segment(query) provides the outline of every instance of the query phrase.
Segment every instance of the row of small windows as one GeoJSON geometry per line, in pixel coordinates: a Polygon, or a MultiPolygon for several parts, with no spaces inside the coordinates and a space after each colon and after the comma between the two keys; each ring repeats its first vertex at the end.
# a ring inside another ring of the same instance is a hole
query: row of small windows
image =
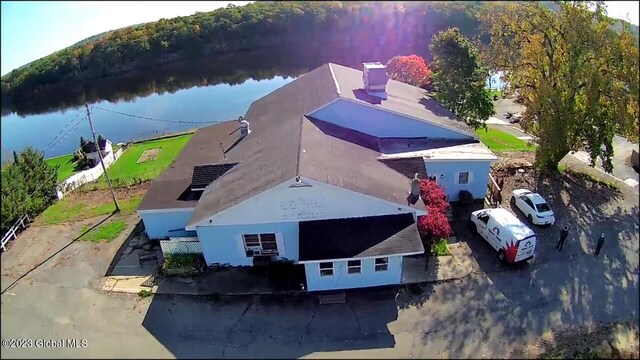
{"type": "MultiPolygon", "coordinates": [[[[362,271],[362,260],[347,260],[347,274],[360,274],[362,271]]],[[[321,262],[319,264],[320,276],[334,276],[334,262],[321,262]]],[[[374,271],[377,272],[387,271],[388,269],[389,257],[381,257],[379,258],[375,258],[374,265],[374,271]]]]}

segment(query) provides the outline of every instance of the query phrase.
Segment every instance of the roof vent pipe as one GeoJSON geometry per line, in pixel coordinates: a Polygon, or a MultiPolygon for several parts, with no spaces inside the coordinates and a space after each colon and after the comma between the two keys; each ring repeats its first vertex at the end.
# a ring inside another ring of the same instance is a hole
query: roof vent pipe
{"type": "Polygon", "coordinates": [[[419,173],[415,173],[414,177],[411,181],[411,189],[409,194],[407,198],[408,205],[415,205],[418,200],[420,197],[420,184],[419,173]]]}

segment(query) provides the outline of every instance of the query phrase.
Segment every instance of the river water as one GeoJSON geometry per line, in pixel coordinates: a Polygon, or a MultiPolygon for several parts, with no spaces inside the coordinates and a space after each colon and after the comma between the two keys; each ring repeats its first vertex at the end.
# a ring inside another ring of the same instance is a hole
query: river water
{"type": "MultiPolygon", "coordinates": [[[[80,136],[90,140],[91,134],[84,103],[88,103],[96,132],[114,143],[155,137],[159,135],[202,127],[215,122],[234,119],[244,115],[251,103],[329,60],[314,56],[291,58],[282,53],[271,52],[267,54],[255,53],[227,58],[184,61],[127,75],[116,79],[97,80],[86,84],[65,86],[20,104],[3,107],[0,123],[2,148],[0,154],[2,162],[9,160],[13,150],[19,152],[29,145],[44,152],[46,158],[72,153],[79,145],[80,136]],[[109,112],[102,109],[116,111],[125,115],[109,112]]],[[[359,59],[331,60],[358,68],[359,59]]],[[[495,75],[492,84],[494,88],[503,86],[495,75]]]]}
{"type": "MultiPolygon", "coordinates": [[[[132,139],[134,140],[156,136],[163,133],[182,131],[207,125],[214,122],[237,118],[245,113],[252,102],[293,80],[292,77],[278,77],[266,80],[255,80],[249,79],[238,85],[221,84],[190,88],[177,91],[173,93],[153,94],[130,101],[121,100],[112,102],[105,100],[90,105],[91,116],[96,132],[115,143],[132,139]],[[128,116],[105,111],[92,106],[137,116],[158,119],[152,120],[128,116]]],[[[44,151],[45,157],[52,157],[73,152],[79,145],[80,136],[91,139],[91,133],[84,105],[48,113],[23,116],[14,113],[2,117],[1,122],[2,156],[3,160],[14,150],[19,151],[28,145],[44,151]]]]}

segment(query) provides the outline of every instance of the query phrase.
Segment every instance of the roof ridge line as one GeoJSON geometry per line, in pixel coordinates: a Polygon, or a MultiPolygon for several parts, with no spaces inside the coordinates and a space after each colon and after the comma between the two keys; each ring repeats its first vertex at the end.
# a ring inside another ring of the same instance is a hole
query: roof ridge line
{"type": "Polygon", "coordinates": [[[302,148],[302,135],[304,123],[304,119],[306,116],[304,113],[304,107],[302,107],[302,115],[300,118],[300,124],[298,136],[298,147],[296,157],[296,164],[295,175],[298,176],[300,175],[300,164],[302,148]]]}
{"type": "Polygon", "coordinates": [[[341,91],[334,72],[332,67],[332,63],[329,62],[328,64],[331,75],[333,80],[336,87],[337,95],[340,96],[341,96],[341,91]]]}

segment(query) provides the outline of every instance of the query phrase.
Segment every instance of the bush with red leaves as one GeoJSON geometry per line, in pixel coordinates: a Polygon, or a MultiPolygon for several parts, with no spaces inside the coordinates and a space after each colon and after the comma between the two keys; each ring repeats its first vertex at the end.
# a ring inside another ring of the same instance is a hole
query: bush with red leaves
{"type": "Polygon", "coordinates": [[[436,209],[441,212],[446,213],[449,207],[449,204],[446,200],[446,195],[443,187],[438,184],[434,181],[428,180],[420,180],[420,196],[427,207],[432,207],[436,209]]]}
{"type": "Polygon", "coordinates": [[[450,236],[452,232],[450,225],[446,216],[446,212],[449,207],[443,188],[434,181],[425,180],[421,180],[420,194],[427,207],[428,215],[419,217],[417,225],[420,233],[429,237],[442,238],[446,238],[450,236]]]}

